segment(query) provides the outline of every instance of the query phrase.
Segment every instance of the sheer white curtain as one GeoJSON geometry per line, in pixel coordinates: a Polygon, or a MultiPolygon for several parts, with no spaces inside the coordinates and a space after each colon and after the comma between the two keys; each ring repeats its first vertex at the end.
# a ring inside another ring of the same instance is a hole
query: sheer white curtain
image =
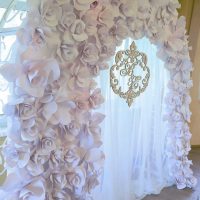
{"type": "MultiPolygon", "coordinates": [[[[167,132],[166,123],[163,119],[163,115],[165,111],[164,97],[167,90],[167,84],[169,77],[168,71],[164,67],[163,62],[156,57],[156,47],[150,44],[147,38],[135,41],[138,49],[146,54],[148,58],[148,67],[150,68],[151,74],[149,85],[144,93],[136,99],[130,109],[124,100],[114,94],[110,86],[109,72],[107,71],[103,72],[98,80],[103,94],[105,98],[105,103],[101,110],[106,116],[102,129],[104,148],[106,159],[104,174],[101,187],[97,192],[96,190],[94,200],[129,200],[142,199],[145,195],[153,193],[156,194],[160,192],[162,188],[171,184],[169,178],[167,170],[167,163],[164,152],[167,132]]],[[[129,49],[132,39],[128,39],[123,42],[122,46],[117,49],[119,50],[129,49]]],[[[114,57],[110,62],[110,67],[114,62],[114,57]]]]}

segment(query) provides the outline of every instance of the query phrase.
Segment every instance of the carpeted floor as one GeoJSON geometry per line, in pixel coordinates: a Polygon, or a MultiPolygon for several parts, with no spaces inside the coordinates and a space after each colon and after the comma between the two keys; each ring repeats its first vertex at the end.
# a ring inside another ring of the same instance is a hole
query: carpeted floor
{"type": "Polygon", "coordinates": [[[193,168],[195,176],[198,178],[198,183],[195,189],[193,190],[191,189],[177,190],[176,187],[170,187],[163,189],[161,193],[158,195],[150,195],[144,198],[143,200],[200,200],[200,148],[195,148],[191,151],[190,155],[190,159],[194,160],[193,161],[193,168]]]}

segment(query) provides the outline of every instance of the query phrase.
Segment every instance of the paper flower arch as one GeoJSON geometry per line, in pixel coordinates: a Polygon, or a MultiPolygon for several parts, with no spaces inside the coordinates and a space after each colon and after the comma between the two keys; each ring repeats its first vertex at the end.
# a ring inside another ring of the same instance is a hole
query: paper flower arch
{"type": "Polygon", "coordinates": [[[115,53],[116,46],[120,45],[123,39],[130,37],[136,40],[146,36],[158,49],[158,57],[165,62],[165,66],[170,72],[169,92],[166,97],[166,104],[168,111],[165,118],[169,123],[168,139],[166,153],[170,161],[169,172],[179,188],[192,187],[197,183],[190,168],[191,162],[187,157],[190,147],[190,131],[187,123],[190,119],[189,105],[190,101],[189,90],[192,85],[190,74],[192,67],[188,51],[188,42],[185,33],[185,21],[183,17],[178,18],[177,8],[180,6],[177,0],[90,0],[29,0],[29,13],[17,35],[17,47],[16,63],[7,64],[0,69],[0,73],[13,85],[13,92],[4,110],[10,121],[6,144],[3,149],[3,154],[6,162],[5,166],[9,173],[5,186],[7,185],[5,199],[64,200],[85,200],[91,198],[90,193],[99,183],[99,178],[103,169],[104,155],[100,148],[101,144],[101,131],[99,126],[105,115],[94,111],[98,107],[104,102],[100,89],[96,89],[96,84],[93,78],[99,75],[100,71],[108,68],[107,62],[115,53]]]}

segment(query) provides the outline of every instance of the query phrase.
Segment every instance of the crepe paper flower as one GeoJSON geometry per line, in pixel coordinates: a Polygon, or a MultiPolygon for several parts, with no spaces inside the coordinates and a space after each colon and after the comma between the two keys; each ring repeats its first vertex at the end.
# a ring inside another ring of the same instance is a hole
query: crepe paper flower
{"type": "Polygon", "coordinates": [[[17,106],[18,110],[18,114],[21,120],[26,120],[32,118],[36,116],[37,108],[36,109],[35,99],[33,98],[28,98],[30,99],[26,99],[23,103],[21,103],[17,106]]]}
{"type": "Polygon", "coordinates": [[[144,30],[145,24],[144,26],[144,21],[136,18],[128,18],[127,21],[129,28],[132,33],[134,38],[137,39],[139,39],[143,37],[144,35],[144,30]]]}
{"type": "Polygon", "coordinates": [[[53,114],[49,121],[51,123],[54,125],[56,125],[60,123],[60,124],[67,125],[71,122],[71,119],[70,110],[73,109],[73,105],[71,103],[67,102],[60,102],[62,103],[57,103],[57,109],[55,113],[53,114]]]}
{"type": "Polygon", "coordinates": [[[167,3],[166,2],[165,0],[152,0],[148,2],[150,3],[152,7],[159,6],[163,6],[167,3]]]}
{"type": "Polygon", "coordinates": [[[96,108],[104,102],[104,98],[101,94],[101,89],[95,89],[92,94],[91,94],[89,98],[89,102],[90,108],[96,108]]]}
{"type": "Polygon", "coordinates": [[[187,178],[187,186],[190,188],[194,188],[197,184],[198,182],[197,177],[196,179],[193,175],[193,173],[188,180],[187,178]]]}
{"type": "Polygon", "coordinates": [[[66,166],[73,169],[73,168],[77,167],[82,160],[84,156],[84,149],[75,147],[76,148],[67,149],[65,150],[64,161],[66,166]]]}
{"type": "Polygon", "coordinates": [[[90,74],[88,68],[84,66],[79,65],[81,64],[76,65],[78,64],[74,64],[70,66],[70,70],[69,79],[68,85],[69,89],[73,91],[76,87],[85,88],[86,86],[86,88],[90,86],[90,79],[89,81],[90,74]]]}
{"type": "Polygon", "coordinates": [[[56,4],[57,2],[59,6],[66,5],[64,4],[69,4],[70,2],[70,0],[55,0],[56,2],[56,4]]]}
{"type": "Polygon", "coordinates": [[[66,175],[69,185],[74,191],[76,195],[81,195],[82,189],[85,183],[86,175],[86,173],[83,167],[79,166],[79,167],[74,168],[68,173],[66,175]]]}
{"type": "Polygon", "coordinates": [[[92,134],[100,134],[101,131],[99,126],[98,126],[104,119],[105,117],[106,116],[100,113],[96,112],[97,113],[92,113],[94,114],[90,115],[89,122],[88,126],[92,134]]]}
{"type": "Polygon", "coordinates": [[[31,159],[26,167],[27,170],[31,176],[36,177],[44,173],[44,166],[38,162],[33,162],[31,159]]]}
{"type": "Polygon", "coordinates": [[[56,149],[55,137],[46,136],[44,137],[40,140],[40,147],[39,151],[41,155],[49,155],[50,152],[56,149]]]}
{"type": "Polygon", "coordinates": [[[39,138],[38,132],[39,132],[38,128],[35,126],[28,128],[22,130],[21,133],[21,139],[24,141],[33,142],[38,140],[39,138]]]}
{"type": "Polygon", "coordinates": [[[64,62],[71,63],[77,58],[77,57],[79,53],[77,47],[75,45],[71,44],[61,44],[60,48],[58,48],[57,53],[59,60],[60,58],[61,63],[66,63],[64,62]]]}
{"type": "Polygon", "coordinates": [[[116,28],[115,32],[117,40],[121,42],[121,41],[127,37],[128,37],[129,31],[129,29],[128,29],[126,21],[125,21],[121,19],[117,21],[116,24],[116,28]]]}
{"type": "MultiPolygon", "coordinates": [[[[73,10],[68,11],[67,9],[67,11],[63,10],[64,11],[60,21],[59,22],[59,28],[58,26],[59,30],[61,30],[63,32],[67,31],[68,29],[69,31],[70,26],[74,23],[76,19],[76,15],[71,11],[73,10]]],[[[73,9],[72,7],[71,9],[73,9]]]]}
{"type": "Polygon", "coordinates": [[[11,144],[7,144],[3,150],[3,154],[6,162],[6,167],[13,168],[20,167],[18,168],[23,168],[27,165],[30,158],[30,150],[28,146],[29,145],[21,144],[20,145],[14,144],[14,145],[10,143],[11,144]]]}
{"type": "Polygon", "coordinates": [[[25,63],[22,67],[23,67],[24,73],[20,74],[16,81],[16,85],[21,88],[30,95],[36,97],[41,97],[43,96],[46,85],[51,83],[56,80],[60,77],[60,71],[59,66],[56,60],[52,59],[48,60],[40,61],[34,61],[25,63]],[[37,89],[40,88],[40,90],[37,89]]]}
{"type": "Polygon", "coordinates": [[[120,5],[120,10],[124,16],[128,17],[132,17],[136,15],[138,7],[137,2],[136,0],[128,0],[120,5]]]}
{"type": "Polygon", "coordinates": [[[177,8],[180,8],[180,4],[177,2],[169,2],[167,5],[159,7],[157,12],[156,17],[158,20],[157,22],[163,26],[166,25],[170,24],[170,22],[173,22],[177,20],[178,12],[177,13],[177,8]]]}
{"type": "Polygon", "coordinates": [[[81,57],[81,60],[85,63],[95,64],[99,59],[99,51],[96,45],[91,43],[86,43],[83,49],[81,57]]]}
{"type": "Polygon", "coordinates": [[[58,149],[55,149],[55,150],[51,152],[49,160],[49,165],[51,169],[59,169],[64,161],[64,152],[62,148],[58,149]]]}
{"type": "MultiPolygon", "coordinates": [[[[84,188],[85,192],[89,193],[96,187],[100,184],[99,178],[100,174],[101,173],[95,172],[86,179],[86,183],[84,188]]],[[[90,198],[92,197],[88,197],[88,200],[92,199],[90,198]]]]}
{"type": "Polygon", "coordinates": [[[62,15],[62,10],[60,6],[59,8],[59,5],[54,3],[51,1],[44,0],[40,2],[42,3],[41,4],[39,10],[41,16],[41,20],[44,24],[45,25],[50,27],[54,27],[58,25],[58,23],[62,15]]]}
{"type": "Polygon", "coordinates": [[[54,190],[52,193],[52,197],[53,199],[64,200],[72,200],[72,199],[69,193],[64,189],[62,190],[54,190]]]}
{"type": "Polygon", "coordinates": [[[51,173],[50,180],[52,184],[52,187],[56,190],[60,190],[64,188],[65,188],[65,187],[67,184],[67,180],[65,175],[63,174],[57,173],[53,173],[52,175],[51,173]]]}
{"type": "Polygon", "coordinates": [[[22,52],[20,56],[20,61],[23,62],[29,60],[35,60],[48,59],[56,54],[56,50],[60,45],[60,40],[58,32],[51,31],[47,29],[45,30],[37,29],[37,32],[34,32],[32,37],[29,43],[26,48],[22,48],[21,50],[22,52]]]}
{"type": "Polygon", "coordinates": [[[39,179],[36,179],[32,181],[28,184],[22,188],[19,194],[19,199],[28,199],[41,200],[45,200],[45,185],[43,180],[38,178],[39,179]]]}
{"type": "Polygon", "coordinates": [[[94,149],[91,149],[87,152],[85,160],[87,161],[90,166],[92,172],[93,171],[100,171],[98,170],[102,169],[102,167],[104,164],[105,156],[101,150],[97,148],[92,148],[94,149]]]}
{"type": "Polygon", "coordinates": [[[110,57],[115,55],[116,47],[115,45],[104,45],[101,47],[100,54],[100,59],[105,59],[106,60],[110,58],[110,57]]]}
{"type": "Polygon", "coordinates": [[[88,103],[89,96],[89,92],[83,92],[85,93],[81,92],[83,93],[79,92],[75,92],[77,93],[71,95],[71,100],[74,102],[78,109],[83,110],[84,110],[88,111],[89,109],[89,101],[88,103]]]}
{"type": "Polygon", "coordinates": [[[103,114],[99,113],[95,113],[93,114],[89,113],[89,114],[87,117],[87,124],[84,125],[81,131],[80,136],[80,146],[83,148],[87,149],[96,148],[100,146],[101,146],[102,142],[101,141],[101,129],[99,125],[103,120],[105,116],[103,114]]]}
{"type": "Polygon", "coordinates": [[[110,35],[110,29],[104,26],[103,26],[99,28],[98,31],[98,38],[102,45],[106,45],[107,46],[111,45],[112,46],[116,46],[116,39],[114,34],[114,37],[111,33],[110,35]]]}
{"type": "Polygon", "coordinates": [[[88,35],[89,36],[95,35],[97,31],[98,19],[99,12],[102,10],[102,6],[99,2],[98,4],[95,8],[91,8],[91,9],[86,11],[83,16],[82,18],[86,26],[86,32],[88,35]]]}
{"type": "Polygon", "coordinates": [[[48,159],[49,159],[49,155],[45,155],[41,154],[41,152],[39,151],[37,151],[33,153],[30,160],[29,161],[26,167],[29,173],[33,176],[37,176],[43,173],[44,171],[44,164],[47,163],[48,159]]]}
{"type": "Polygon", "coordinates": [[[84,11],[89,10],[91,5],[96,1],[94,0],[73,0],[74,6],[75,9],[80,11],[84,11]]]}
{"type": "Polygon", "coordinates": [[[52,101],[51,101],[43,105],[43,108],[42,113],[45,119],[48,121],[57,110],[58,108],[57,104],[54,100],[52,101]]]}
{"type": "Polygon", "coordinates": [[[115,7],[112,7],[108,5],[108,6],[103,7],[99,14],[98,18],[98,22],[103,25],[108,26],[106,27],[111,28],[114,24],[114,17],[118,15],[116,14],[118,13],[114,12],[113,8],[115,7]]]}
{"type": "Polygon", "coordinates": [[[78,19],[71,25],[71,26],[70,30],[72,34],[72,36],[75,41],[80,42],[87,40],[88,38],[87,34],[85,32],[85,24],[82,20],[78,19]]]}
{"type": "MultiPolygon", "coordinates": [[[[72,120],[69,124],[64,127],[65,128],[65,132],[67,135],[66,137],[67,139],[72,138],[73,141],[74,137],[78,136],[80,132],[80,127],[81,127],[79,122],[75,120],[72,120]]],[[[74,112],[73,111],[71,113],[73,119],[73,117],[74,112]]]]}

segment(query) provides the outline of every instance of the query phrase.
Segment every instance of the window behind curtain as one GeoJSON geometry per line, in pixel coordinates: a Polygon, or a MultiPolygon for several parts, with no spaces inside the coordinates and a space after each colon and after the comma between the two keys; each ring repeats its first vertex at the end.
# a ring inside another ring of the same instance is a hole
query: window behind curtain
{"type": "MultiPolygon", "coordinates": [[[[16,31],[21,24],[24,17],[25,17],[26,13],[26,6],[25,1],[27,0],[0,0],[0,66],[4,64],[9,61],[10,51],[11,51],[11,47],[16,39],[16,31]]],[[[7,126],[6,119],[3,112],[3,106],[7,101],[7,100],[9,93],[9,86],[7,81],[0,75],[0,136],[4,136],[5,135],[5,131],[7,126]]]]}
{"type": "MultiPolygon", "coordinates": [[[[27,0],[0,0],[0,67],[7,62],[9,62],[11,48],[14,43],[16,39],[16,32],[18,28],[22,22],[22,20],[26,14],[26,6],[25,1],[27,0]]],[[[3,105],[8,102],[7,101],[9,93],[9,85],[7,81],[0,75],[0,186],[4,183],[7,173],[4,168],[4,160],[1,152],[1,148],[3,144],[4,144],[7,126],[7,120],[3,112],[3,105]]]]}

